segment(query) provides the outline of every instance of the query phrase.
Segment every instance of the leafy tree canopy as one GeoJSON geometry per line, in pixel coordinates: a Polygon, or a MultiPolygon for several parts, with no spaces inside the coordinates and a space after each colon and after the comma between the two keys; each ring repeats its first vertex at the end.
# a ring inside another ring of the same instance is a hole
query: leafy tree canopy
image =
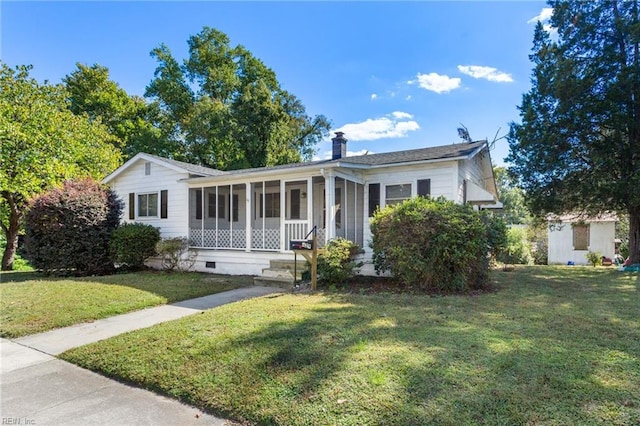
{"type": "Polygon", "coordinates": [[[108,68],[95,64],[91,66],[77,64],[77,69],[63,79],[69,102],[69,109],[77,115],[86,114],[92,122],[100,120],[114,137],[113,141],[117,148],[122,150],[126,160],[139,152],[144,152],[164,156],[171,156],[175,146],[171,145],[163,133],[158,109],[156,104],[149,105],[142,97],[130,96],[115,82],[110,79],[108,68]]]}
{"type": "Polygon", "coordinates": [[[613,211],[628,212],[630,219],[629,243],[632,261],[640,263],[640,25],[638,0],[605,2],[549,1],[554,11],[551,23],[558,36],[546,32],[540,22],[536,27],[531,58],[534,64],[531,90],[523,96],[520,108],[521,123],[512,123],[509,135],[511,171],[519,178],[534,213],[578,211],[591,214],[613,211]]]}
{"type": "Polygon", "coordinates": [[[494,173],[500,200],[504,206],[501,212],[501,216],[507,224],[524,224],[529,223],[531,219],[529,211],[526,205],[525,195],[523,190],[518,184],[517,180],[511,175],[505,167],[494,167],[494,173]]]}
{"type": "Polygon", "coordinates": [[[274,72],[242,46],[231,47],[227,34],[205,26],[202,31],[188,40],[189,56],[181,65],[173,56],[164,43],[150,53],[159,62],[154,77],[145,94],[157,102],[163,115],[163,121],[170,124],[170,134],[178,147],[174,153],[176,158],[224,170],[274,165],[295,162],[312,157],[316,143],[327,134],[330,126],[328,120],[322,115],[312,117],[308,116],[302,103],[294,96],[281,88],[274,72]]]}
{"type": "Polygon", "coordinates": [[[11,270],[18,236],[27,201],[34,196],[69,179],[89,176],[100,179],[117,167],[120,161],[120,152],[113,149],[113,138],[102,124],[74,114],[68,108],[63,87],[39,83],[29,76],[30,66],[20,66],[13,69],[2,62],[0,69],[0,225],[5,234],[7,243],[2,260],[2,270],[11,270]]]}

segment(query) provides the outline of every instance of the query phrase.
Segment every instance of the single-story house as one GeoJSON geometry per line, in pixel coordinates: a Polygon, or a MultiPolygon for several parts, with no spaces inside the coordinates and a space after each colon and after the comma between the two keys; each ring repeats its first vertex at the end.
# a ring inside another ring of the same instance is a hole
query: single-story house
{"type": "Polygon", "coordinates": [[[584,265],[588,264],[586,256],[589,251],[600,253],[608,258],[613,259],[615,254],[615,229],[617,218],[614,214],[601,215],[594,217],[588,217],[578,214],[568,214],[564,215],[551,215],[547,216],[548,226],[548,264],[567,264],[584,265]]]}
{"type": "Polygon", "coordinates": [[[362,274],[374,274],[371,262],[369,219],[377,208],[420,195],[442,196],[459,203],[471,203],[478,206],[495,204],[498,200],[489,149],[487,141],[468,142],[419,149],[346,157],[346,140],[340,131],[333,139],[333,155],[331,159],[278,166],[228,171],[221,171],[143,153],[139,153],[103,180],[125,200],[125,221],[146,223],[160,228],[162,237],[188,237],[191,249],[197,254],[195,270],[231,274],[259,275],[273,260],[293,260],[293,252],[289,250],[289,241],[303,239],[315,226],[320,247],[334,237],[343,237],[354,241],[364,249],[362,274]]]}

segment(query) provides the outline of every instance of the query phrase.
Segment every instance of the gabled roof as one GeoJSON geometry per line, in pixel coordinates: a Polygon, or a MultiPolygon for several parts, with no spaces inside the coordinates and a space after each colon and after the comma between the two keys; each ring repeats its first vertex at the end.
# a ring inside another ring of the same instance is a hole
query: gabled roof
{"type": "Polygon", "coordinates": [[[383,153],[344,157],[333,160],[321,160],[309,162],[289,164],[256,168],[233,170],[225,172],[220,172],[220,176],[233,176],[237,175],[258,173],[266,171],[271,171],[286,170],[305,167],[309,168],[318,167],[339,167],[360,166],[357,168],[366,168],[377,167],[394,164],[407,163],[413,163],[429,161],[444,161],[458,159],[467,159],[472,157],[483,149],[488,143],[484,140],[467,143],[463,143],[441,146],[383,153]]]}
{"type": "Polygon", "coordinates": [[[154,163],[166,167],[179,173],[187,174],[191,177],[206,177],[224,174],[224,172],[214,169],[179,161],[145,153],[138,153],[108,176],[104,178],[102,182],[106,184],[140,160],[154,163]]]}
{"type": "Polygon", "coordinates": [[[143,153],[139,153],[103,180],[103,183],[107,183],[139,160],[150,161],[189,175],[186,179],[197,178],[205,178],[217,176],[232,176],[258,173],[267,171],[272,172],[300,168],[335,167],[350,167],[365,168],[380,167],[388,165],[427,162],[446,161],[458,159],[470,159],[487,146],[486,140],[472,142],[392,152],[345,157],[333,160],[323,160],[264,167],[224,171],[214,169],[143,153]]]}
{"type": "Polygon", "coordinates": [[[457,158],[470,157],[486,144],[486,140],[467,143],[463,143],[417,149],[375,154],[346,157],[334,161],[340,161],[345,163],[360,164],[364,164],[372,166],[401,163],[435,160],[445,160],[457,158]]]}

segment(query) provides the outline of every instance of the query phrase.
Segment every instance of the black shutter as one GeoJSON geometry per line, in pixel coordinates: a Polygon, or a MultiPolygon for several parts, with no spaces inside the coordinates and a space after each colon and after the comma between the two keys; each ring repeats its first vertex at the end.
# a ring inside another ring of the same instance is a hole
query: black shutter
{"type": "Polygon", "coordinates": [[[379,182],[374,184],[369,184],[369,217],[372,217],[376,210],[380,205],[380,186],[379,182]]]}
{"type": "Polygon", "coordinates": [[[133,193],[129,193],[129,219],[131,220],[135,220],[135,194],[133,193]]]}
{"type": "Polygon", "coordinates": [[[161,190],[161,200],[160,205],[161,203],[160,210],[161,210],[160,215],[161,219],[166,219],[168,216],[167,208],[168,206],[168,191],[166,190],[161,190]]]}
{"type": "Polygon", "coordinates": [[[196,220],[201,220],[202,218],[202,212],[203,208],[202,203],[202,190],[195,190],[195,214],[196,220]]]}
{"type": "Polygon", "coordinates": [[[417,192],[418,196],[426,197],[430,196],[430,179],[423,179],[417,181],[417,192]]]}

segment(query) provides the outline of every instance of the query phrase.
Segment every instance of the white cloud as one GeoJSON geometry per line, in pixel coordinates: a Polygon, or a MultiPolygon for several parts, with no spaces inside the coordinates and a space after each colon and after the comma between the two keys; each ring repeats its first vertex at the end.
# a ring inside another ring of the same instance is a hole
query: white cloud
{"type": "Polygon", "coordinates": [[[458,70],[462,73],[470,76],[477,79],[484,79],[495,82],[513,82],[513,79],[510,74],[500,71],[492,67],[472,65],[458,65],[458,70]]]}
{"type": "Polygon", "coordinates": [[[410,95],[406,95],[408,96],[404,99],[408,101],[412,99],[412,96],[410,95]]]}
{"type": "Polygon", "coordinates": [[[376,93],[372,93],[374,94],[371,94],[370,98],[371,100],[375,100],[378,96],[376,93]]]}
{"type": "Polygon", "coordinates": [[[540,13],[540,14],[532,18],[527,21],[528,24],[536,23],[539,21],[544,23],[545,22],[549,20],[552,16],[553,12],[553,8],[549,8],[547,7],[542,9],[540,13]]]}
{"type": "Polygon", "coordinates": [[[414,117],[410,114],[405,112],[396,111],[391,114],[394,118],[399,119],[411,119],[414,117]]]}
{"type": "Polygon", "coordinates": [[[455,89],[459,88],[461,84],[461,78],[452,78],[446,75],[440,75],[436,73],[423,74],[419,73],[417,75],[417,79],[408,82],[409,84],[418,83],[419,87],[439,94],[448,92],[455,89]]]}
{"type": "Polygon", "coordinates": [[[403,112],[395,112],[385,116],[373,119],[368,119],[362,122],[356,123],[349,123],[334,131],[340,131],[345,133],[345,137],[351,141],[374,140],[388,138],[393,138],[406,137],[409,132],[418,130],[420,127],[416,121],[412,120],[413,115],[403,112]]]}

